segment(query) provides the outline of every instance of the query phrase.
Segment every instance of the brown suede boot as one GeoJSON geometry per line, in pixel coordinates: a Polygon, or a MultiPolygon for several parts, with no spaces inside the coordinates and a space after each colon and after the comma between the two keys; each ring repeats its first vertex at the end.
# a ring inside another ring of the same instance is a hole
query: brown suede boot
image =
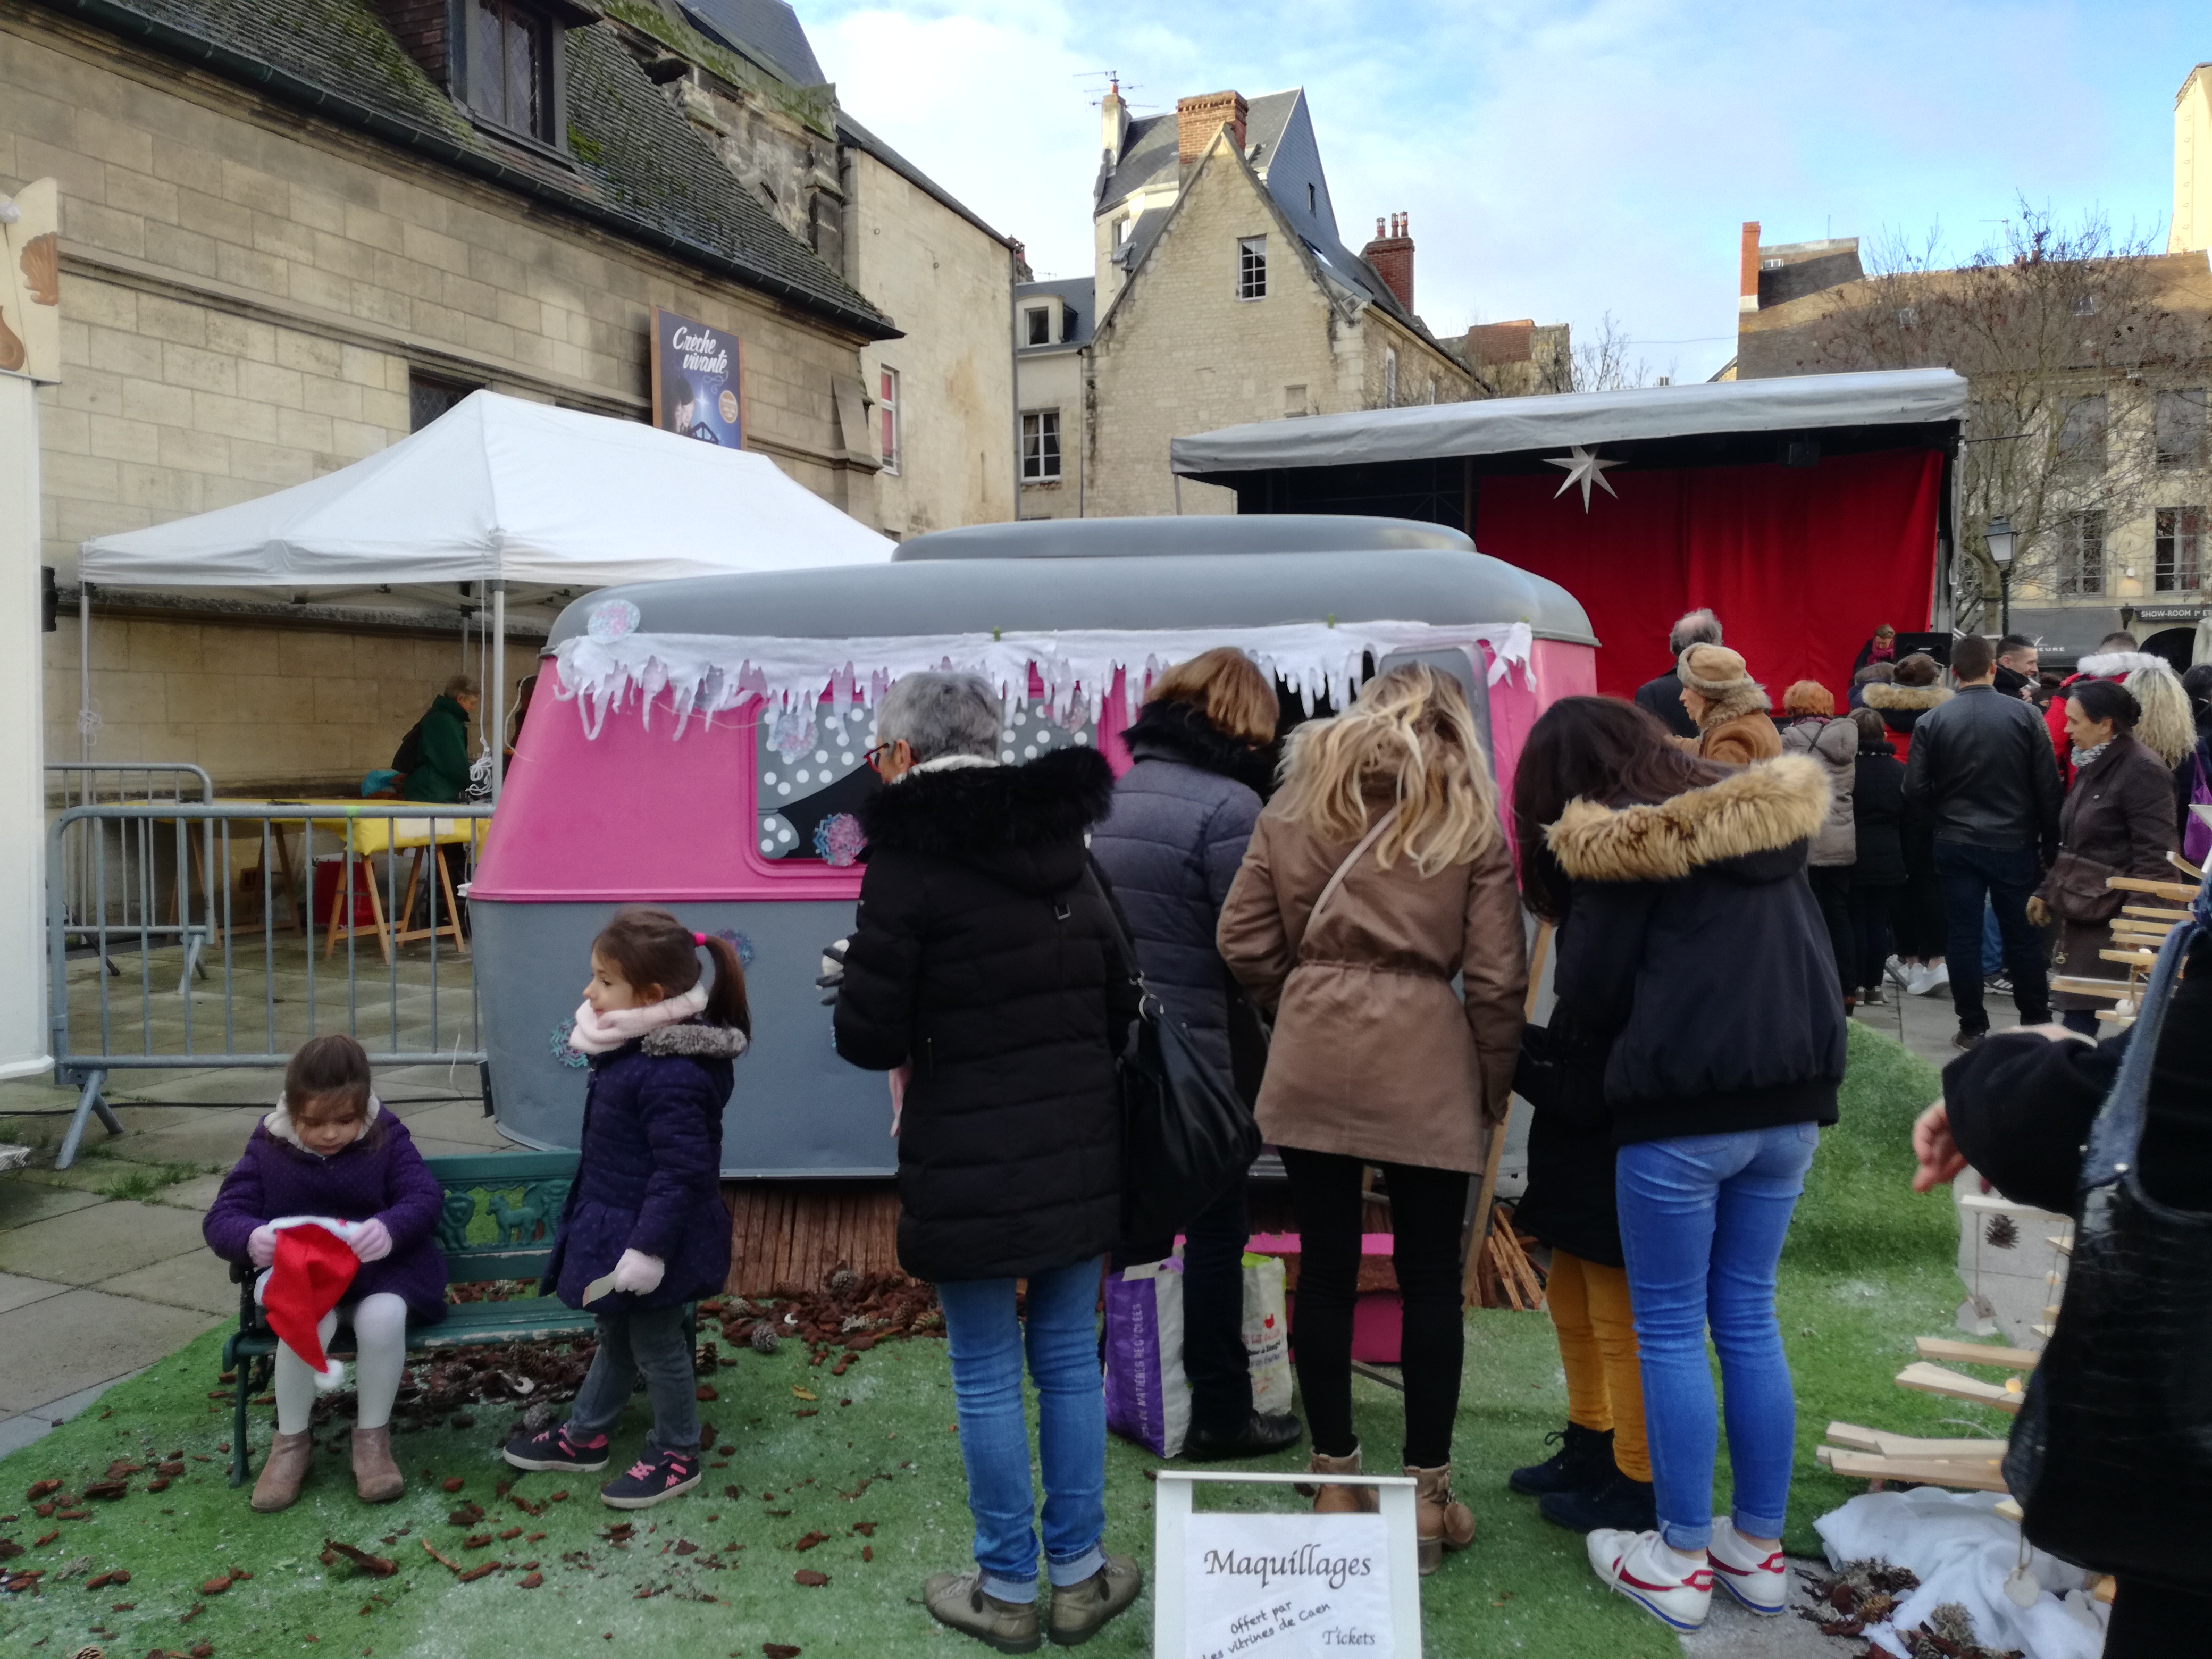
{"type": "MultiPolygon", "coordinates": [[[[1372,1486],[1321,1484],[1315,1498],[1315,1514],[1349,1514],[1380,1512],[1379,1492],[1372,1486]]],[[[1355,1475],[1362,1473],[1361,1453],[1357,1446],[1348,1456],[1334,1457],[1316,1451],[1311,1457],[1309,1471],[1316,1475],[1355,1475]]]]}
{"type": "Polygon", "coordinates": [[[351,1437],[351,1456],[358,1496],[364,1503],[377,1504],[396,1500],[404,1491],[404,1479],[391,1452],[391,1430],[388,1425],[372,1429],[354,1429],[351,1437]]]}
{"type": "Polygon", "coordinates": [[[251,1508],[258,1512],[276,1512],[289,1507],[296,1501],[312,1463],[314,1449],[311,1431],[293,1434],[276,1433],[251,1498],[251,1508]]]}
{"type": "Polygon", "coordinates": [[[1407,1465],[1403,1473],[1417,1480],[1417,1528],[1419,1573],[1424,1577],[1438,1571],[1444,1550],[1465,1550],[1474,1542],[1477,1524],[1468,1507],[1453,1498],[1449,1464],[1437,1468],[1424,1469],[1407,1465]]]}

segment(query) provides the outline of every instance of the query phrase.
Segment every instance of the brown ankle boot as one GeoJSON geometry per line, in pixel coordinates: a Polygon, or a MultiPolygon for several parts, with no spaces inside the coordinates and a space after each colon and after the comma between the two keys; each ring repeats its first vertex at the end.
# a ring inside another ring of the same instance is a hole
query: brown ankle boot
{"type": "Polygon", "coordinates": [[[1453,1498],[1449,1463],[1433,1468],[1405,1468],[1404,1474],[1417,1479],[1417,1528],[1419,1573],[1424,1577],[1438,1571],[1444,1550],[1465,1550],[1474,1542],[1476,1522],[1468,1507],[1453,1498]]]}
{"type": "MultiPolygon", "coordinates": [[[[1315,1498],[1315,1514],[1376,1513],[1380,1507],[1379,1492],[1373,1486],[1321,1484],[1315,1498]]],[[[1361,1453],[1356,1445],[1352,1454],[1340,1458],[1315,1452],[1310,1460],[1310,1471],[1316,1475],[1356,1475],[1362,1473],[1361,1453]]]]}
{"type": "Polygon", "coordinates": [[[391,1452],[391,1430],[388,1425],[372,1429],[354,1429],[351,1437],[351,1456],[358,1496],[365,1503],[375,1504],[392,1501],[401,1496],[404,1489],[404,1477],[391,1452]]]}
{"type": "Polygon", "coordinates": [[[260,1512],[276,1512],[288,1508],[296,1501],[312,1463],[314,1449],[311,1431],[291,1434],[278,1432],[273,1436],[270,1451],[252,1493],[251,1508],[260,1512]]]}

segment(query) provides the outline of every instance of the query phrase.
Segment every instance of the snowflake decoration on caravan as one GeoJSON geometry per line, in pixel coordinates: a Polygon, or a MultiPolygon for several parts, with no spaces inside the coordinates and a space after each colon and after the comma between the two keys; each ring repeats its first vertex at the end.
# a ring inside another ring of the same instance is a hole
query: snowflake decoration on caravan
{"type": "Polygon", "coordinates": [[[867,842],[856,816],[842,812],[827,816],[817,826],[812,839],[816,854],[831,867],[847,867],[855,864],[867,842]]]}

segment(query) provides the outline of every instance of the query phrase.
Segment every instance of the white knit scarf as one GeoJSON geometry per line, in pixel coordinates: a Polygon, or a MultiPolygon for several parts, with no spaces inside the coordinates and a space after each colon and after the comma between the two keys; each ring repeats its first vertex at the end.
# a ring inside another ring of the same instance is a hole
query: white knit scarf
{"type": "Polygon", "coordinates": [[[587,1001],[579,1005],[568,1041],[569,1048],[589,1055],[610,1052],[657,1029],[690,1018],[705,1008],[708,992],[703,980],[684,994],[652,1005],[598,1013],[587,1001]]]}

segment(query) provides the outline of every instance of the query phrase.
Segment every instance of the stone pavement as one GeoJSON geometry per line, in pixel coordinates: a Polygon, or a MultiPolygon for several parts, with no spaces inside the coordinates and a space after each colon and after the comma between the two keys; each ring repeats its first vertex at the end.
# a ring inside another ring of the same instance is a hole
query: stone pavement
{"type": "MultiPolygon", "coordinates": [[[[235,1314],[238,1290],[200,1238],[200,1218],[281,1085],[274,1068],[113,1072],[106,1097],[125,1129],[113,1136],[93,1121],[73,1168],[52,1167],[76,1092],[40,1079],[0,1084],[0,1139],[33,1149],[27,1166],[0,1176],[0,1455],[28,1443],[87,1407],[103,1390],[235,1314]]],[[[360,1036],[374,1048],[398,1040],[427,1048],[434,1006],[441,1048],[469,1028],[468,963],[444,953],[435,992],[425,985],[427,951],[410,946],[391,979],[370,942],[361,963],[360,1036]]],[[[457,1154],[507,1146],[482,1109],[474,1066],[427,1066],[380,1071],[376,1089],[427,1155],[457,1154]]],[[[103,996],[124,1046],[147,1040],[156,1054],[181,1052],[185,1029],[174,951],[155,951],[145,982],[168,988],[142,997],[136,957],[105,980],[90,957],[70,963],[71,1017],[82,1032],[96,1030],[103,996]]],[[[257,974],[262,943],[243,948],[228,981],[243,1042],[265,1045],[271,1020],[279,1053],[295,1046],[308,1031],[306,942],[287,937],[275,948],[274,974],[257,974]]],[[[344,1029],[344,956],[317,960],[318,1030],[344,1029]]],[[[222,1031],[224,979],[220,956],[192,1000],[196,1046],[207,1047],[222,1031]]]]}

